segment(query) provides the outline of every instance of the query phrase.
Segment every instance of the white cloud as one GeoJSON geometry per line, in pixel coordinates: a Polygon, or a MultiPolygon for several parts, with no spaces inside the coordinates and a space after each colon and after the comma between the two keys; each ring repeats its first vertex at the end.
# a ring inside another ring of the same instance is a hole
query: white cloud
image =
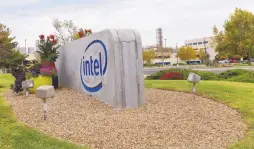
{"type": "Polygon", "coordinates": [[[52,24],[52,19],[54,18],[73,20],[78,27],[91,28],[95,31],[99,31],[108,28],[130,28],[137,29],[141,34],[144,45],[156,44],[156,27],[162,27],[164,36],[167,40],[167,45],[175,46],[175,43],[183,44],[185,39],[196,38],[206,36],[210,36],[212,33],[212,28],[214,24],[221,26],[228,17],[230,13],[234,12],[235,7],[238,7],[253,11],[254,2],[251,0],[227,0],[222,1],[216,0],[212,1],[196,0],[188,1],[190,0],[107,0],[107,3],[100,4],[96,5],[92,4],[86,4],[60,5],[56,8],[45,8],[33,10],[26,10],[20,11],[10,14],[0,14],[0,17],[3,23],[9,26],[13,32],[21,46],[24,46],[24,40],[27,39],[29,46],[34,46],[34,43],[40,33],[48,34],[54,31],[52,24]]]}
{"type": "Polygon", "coordinates": [[[0,5],[1,3],[0,8],[2,7],[2,8],[6,7],[15,6],[22,6],[33,3],[39,2],[41,0],[0,0],[0,5]]]}

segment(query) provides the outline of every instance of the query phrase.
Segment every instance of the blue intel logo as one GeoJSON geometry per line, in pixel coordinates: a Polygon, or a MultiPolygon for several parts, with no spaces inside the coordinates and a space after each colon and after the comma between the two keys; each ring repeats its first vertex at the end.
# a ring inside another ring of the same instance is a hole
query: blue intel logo
{"type": "Polygon", "coordinates": [[[102,41],[100,40],[94,40],[88,45],[84,52],[84,55],[82,59],[81,58],[80,69],[80,73],[82,85],[85,90],[92,93],[97,92],[102,89],[102,83],[103,77],[107,69],[107,51],[106,47],[102,41]]]}

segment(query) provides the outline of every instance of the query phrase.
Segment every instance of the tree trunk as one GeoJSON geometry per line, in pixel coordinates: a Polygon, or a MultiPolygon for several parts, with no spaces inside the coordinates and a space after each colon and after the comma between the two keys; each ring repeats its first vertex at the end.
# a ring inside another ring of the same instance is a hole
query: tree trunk
{"type": "Polygon", "coordinates": [[[251,65],[251,57],[249,55],[248,60],[248,65],[251,65]]]}
{"type": "Polygon", "coordinates": [[[251,50],[249,48],[248,60],[248,64],[251,65],[251,50]]]}

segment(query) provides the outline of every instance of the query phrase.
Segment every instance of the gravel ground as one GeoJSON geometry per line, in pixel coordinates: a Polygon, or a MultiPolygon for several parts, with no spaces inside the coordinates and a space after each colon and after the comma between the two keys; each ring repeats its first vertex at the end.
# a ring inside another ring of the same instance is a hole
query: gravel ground
{"type": "Polygon", "coordinates": [[[52,135],[58,138],[65,139],[77,144],[85,145],[92,149],[223,149],[241,139],[245,133],[246,127],[239,113],[232,109],[224,105],[212,100],[200,97],[185,93],[159,90],[153,89],[145,89],[146,104],[142,108],[127,110],[116,110],[85,95],[76,92],[70,89],[59,89],[55,98],[48,100],[48,117],[47,121],[43,121],[43,104],[40,99],[36,99],[33,94],[28,97],[22,96],[14,96],[11,91],[5,93],[4,95],[12,107],[18,119],[19,120],[31,127],[40,129],[44,133],[52,135]]]}

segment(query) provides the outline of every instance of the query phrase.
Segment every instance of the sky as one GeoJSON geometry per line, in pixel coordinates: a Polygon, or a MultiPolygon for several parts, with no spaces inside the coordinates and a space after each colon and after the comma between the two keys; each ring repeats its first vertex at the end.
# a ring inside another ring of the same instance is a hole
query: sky
{"type": "Polygon", "coordinates": [[[11,35],[16,37],[20,47],[25,46],[25,39],[27,39],[27,46],[35,46],[35,40],[38,39],[38,35],[43,34],[47,35],[55,32],[52,23],[53,19],[57,18],[60,20],[71,20],[80,28],[90,28],[95,32],[96,32],[106,29],[136,29],[141,35],[143,46],[156,45],[156,28],[161,27],[163,30],[163,38],[167,40],[166,45],[168,46],[175,47],[176,43],[179,45],[183,45],[185,40],[196,38],[201,38],[211,36],[213,35],[212,29],[215,24],[220,29],[222,29],[224,23],[234,11],[236,7],[244,9],[249,11],[254,12],[254,0],[0,0],[0,23],[4,24],[11,29],[12,33],[11,35]]]}

